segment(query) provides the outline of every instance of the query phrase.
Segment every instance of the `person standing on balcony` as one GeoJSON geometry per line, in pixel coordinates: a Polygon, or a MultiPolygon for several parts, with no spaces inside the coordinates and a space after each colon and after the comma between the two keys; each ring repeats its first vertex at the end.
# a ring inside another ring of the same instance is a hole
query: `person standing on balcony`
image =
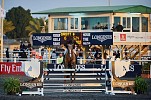
{"type": "Polygon", "coordinates": [[[122,32],[123,31],[123,27],[124,26],[120,25],[120,21],[116,27],[116,31],[118,32],[122,32]]]}

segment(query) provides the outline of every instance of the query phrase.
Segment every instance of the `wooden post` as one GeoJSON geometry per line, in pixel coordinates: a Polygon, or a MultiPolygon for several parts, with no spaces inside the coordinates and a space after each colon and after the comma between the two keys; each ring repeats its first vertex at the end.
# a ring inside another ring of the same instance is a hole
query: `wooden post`
{"type": "Polygon", "coordinates": [[[50,59],[51,55],[50,54],[51,49],[52,48],[48,47],[48,62],[50,65],[50,59]]]}
{"type": "MultiPolygon", "coordinates": [[[[3,62],[3,48],[4,50],[3,45],[3,19],[4,19],[2,15],[1,17],[1,45],[0,43],[1,47],[1,62],[3,62]]],[[[1,6],[4,11],[4,0],[2,0],[1,4],[2,2],[1,6]]]]}
{"type": "Polygon", "coordinates": [[[124,59],[123,58],[123,45],[121,45],[120,48],[120,60],[124,59]]]}

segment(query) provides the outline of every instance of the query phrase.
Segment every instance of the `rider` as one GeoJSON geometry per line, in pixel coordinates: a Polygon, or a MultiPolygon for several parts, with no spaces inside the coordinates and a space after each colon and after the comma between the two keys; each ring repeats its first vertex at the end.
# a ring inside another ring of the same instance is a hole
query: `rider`
{"type": "Polygon", "coordinates": [[[76,55],[76,50],[74,49],[76,44],[77,45],[79,44],[77,43],[76,42],[76,41],[72,39],[68,39],[64,45],[65,47],[64,56],[67,52],[67,49],[69,45],[73,45],[73,50],[76,55]]]}

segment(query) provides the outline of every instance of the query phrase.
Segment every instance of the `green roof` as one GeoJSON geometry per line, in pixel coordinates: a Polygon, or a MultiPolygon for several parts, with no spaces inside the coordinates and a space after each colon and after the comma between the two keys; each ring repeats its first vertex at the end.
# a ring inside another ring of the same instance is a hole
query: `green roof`
{"type": "Polygon", "coordinates": [[[143,13],[150,14],[151,12],[151,8],[149,7],[148,7],[141,5],[124,5],[122,6],[100,6],[84,7],[66,7],[58,8],[47,10],[37,12],[31,13],[34,14],[54,14],[69,13],[89,13],[93,12],[108,13],[116,12],[125,13],[143,13]]]}

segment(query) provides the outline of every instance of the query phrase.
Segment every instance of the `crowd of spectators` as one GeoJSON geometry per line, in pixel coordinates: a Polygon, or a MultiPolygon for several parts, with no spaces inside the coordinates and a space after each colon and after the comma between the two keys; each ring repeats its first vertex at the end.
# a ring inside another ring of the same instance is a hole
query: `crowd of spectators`
{"type": "MultiPolygon", "coordinates": [[[[46,49],[43,47],[42,46],[40,47],[38,52],[33,48],[29,42],[26,45],[22,42],[21,41],[20,48],[16,47],[14,47],[13,52],[13,58],[22,58],[18,60],[20,61],[24,61],[27,60],[28,56],[30,58],[32,57],[37,58],[38,55],[38,59],[42,58],[44,59],[44,55],[46,55],[46,49]]],[[[89,49],[89,50],[86,55],[85,65],[86,64],[101,64],[102,62],[102,54],[100,50],[98,49],[89,49]]],[[[52,49],[52,51],[49,57],[51,58],[48,58],[48,56],[45,59],[50,59],[51,63],[54,64],[61,64],[63,63],[64,55],[64,51],[65,51],[62,47],[61,49],[59,48],[55,48],[57,49],[52,49]]],[[[82,49],[83,48],[81,48],[76,45],[74,47],[75,52],[76,50],[77,63],[80,64],[80,59],[84,59],[84,53],[82,49]]],[[[114,58],[120,58],[120,53],[119,51],[115,52],[114,50],[113,55],[114,56],[116,57],[114,58]]],[[[10,58],[9,53],[9,48],[7,48],[6,53],[6,58],[8,58],[10,58]]],[[[107,54],[105,51],[104,55],[105,54],[104,60],[108,54],[107,54]]],[[[47,56],[48,54],[49,56],[48,52],[47,50],[47,56]]],[[[7,63],[9,60],[7,59],[7,63]]],[[[83,60],[82,61],[83,63],[83,60]]]]}

